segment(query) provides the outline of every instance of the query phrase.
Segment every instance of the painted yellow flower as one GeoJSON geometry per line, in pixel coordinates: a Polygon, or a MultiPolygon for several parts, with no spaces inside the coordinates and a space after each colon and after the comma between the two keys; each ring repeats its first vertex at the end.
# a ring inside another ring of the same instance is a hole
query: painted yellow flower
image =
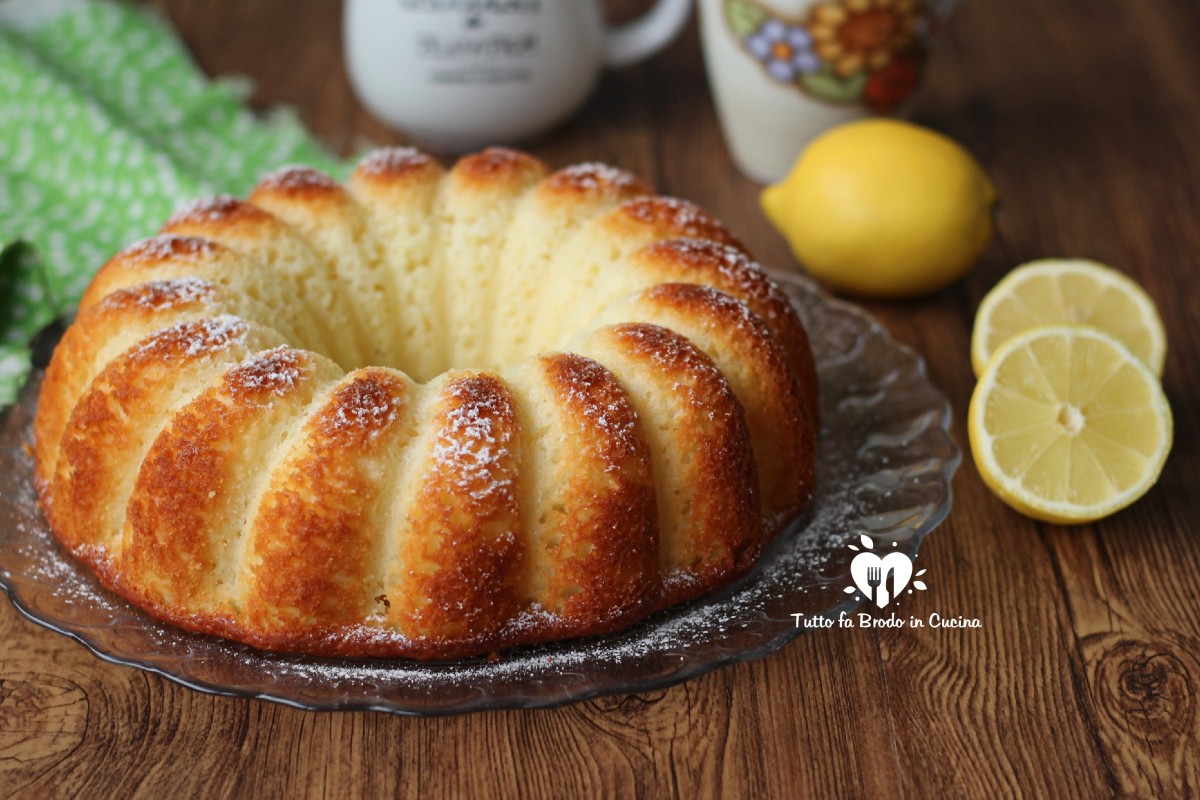
{"type": "Polygon", "coordinates": [[[920,15],[920,0],[829,0],[814,6],[808,27],[814,41],[815,53],[831,64],[836,74],[844,78],[856,74],[864,69],[877,70],[889,64],[897,53],[912,43],[920,15]]]}

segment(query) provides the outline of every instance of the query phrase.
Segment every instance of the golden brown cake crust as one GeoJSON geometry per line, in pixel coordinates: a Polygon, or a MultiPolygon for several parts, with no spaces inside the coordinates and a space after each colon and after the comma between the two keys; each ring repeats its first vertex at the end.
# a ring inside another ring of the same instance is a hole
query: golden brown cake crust
{"type": "Polygon", "coordinates": [[[744,303],[708,285],[663,282],[620,302],[619,307],[608,312],[616,317],[645,320],[685,335],[714,358],[743,403],[759,476],[766,537],[768,541],[808,503],[815,490],[815,480],[809,455],[816,443],[817,421],[813,413],[812,387],[805,384],[799,372],[790,366],[788,353],[766,323],[744,303]]]}
{"type": "Polygon", "coordinates": [[[650,196],[630,200],[620,207],[621,214],[630,222],[660,231],[672,238],[691,238],[710,241],[733,247],[745,253],[746,248],[723,224],[696,205],[679,199],[661,196],[650,196]]]}
{"type": "Polygon", "coordinates": [[[111,258],[98,272],[81,297],[79,314],[123,286],[134,286],[150,281],[173,277],[170,272],[182,268],[195,277],[204,277],[195,273],[195,267],[200,263],[212,261],[217,257],[220,246],[207,240],[193,237],[166,235],[144,240],[124,249],[111,258]]]}
{"type": "Polygon", "coordinates": [[[449,170],[417,150],[393,147],[367,156],[344,185],[308,167],[285,168],[262,179],[248,200],[221,197],[193,204],[167,220],[160,235],[121,250],[98,271],[47,370],[34,427],[38,493],[55,536],[116,592],[161,620],[259,647],[324,656],[456,659],[549,640],[616,632],[660,609],[719,589],[750,569],[774,534],[801,511],[813,493],[818,411],[815,368],[804,327],[785,297],[720,221],[688,202],[659,196],[629,172],[600,164],[579,164],[552,172],[530,155],[500,147],[462,158],[449,170]],[[456,305],[457,283],[491,269],[550,306],[494,348],[486,339],[514,321],[482,295],[456,305]],[[442,313],[486,364],[455,370],[455,343],[435,328],[442,313]],[[422,382],[384,364],[424,357],[422,382]],[[565,350],[535,351],[566,325],[565,350]]]}
{"type": "Polygon", "coordinates": [[[705,354],[681,335],[660,326],[643,323],[625,323],[608,328],[605,334],[633,360],[653,364],[661,381],[670,382],[682,408],[695,413],[681,413],[677,419],[681,441],[692,445],[689,474],[693,500],[689,512],[692,523],[686,546],[688,561],[669,565],[681,574],[665,573],[664,603],[669,605],[704,594],[748,570],[760,553],[763,541],[763,521],[759,514],[757,474],[743,411],[722,374],[705,354]]]}
{"type": "Polygon", "coordinates": [[[223,540],[223,532],[213,535],[226,500],[227,482],[241,480],[238,462],[248,437],[260,435],[264,412],[285,404],[302,407],[312,397],[315,361],[310,354],[282,346],[248,358],[227,371],[218,384],[208,389],[177,413],[151,446],[138,475],[128,510],[126,541],[119,563],[127,588],[140,594],[145,602],[179,605],[193,610],[202,602],[215,602],[214,570],[229,557],[230,543],[223,540]]]}
{"type": "Polygon", "coordinates": [[[565,437],[575,443],[566,458],[570,459],[569,478],[564,492],[553,499],[561,509],[553,527],[561,534],[546,550],[553,569],[541,594],[558,601],[548,608],[563,618],[562,632],[582,624],[619,624],[624,619],[660,602],[659,558],[653,479],[649,455],[637,415],[614,375],[597,362],[571,352],[539,355],[536,363],[550,391],[559,399],[565,437]]]}
{"type": "Polygon", "coordinates": [[[134,289],[114,291],[103,298],[98,306],[81,309],[74,324],[64,334],[43,381],[35,424],[35,457],[38,483],[44,486],[52,480],[63,432],[78,400],[104,365],[98,362],[97,341],[109,341],[123,335],[134,341],[172,324],[185,315],[204,313],[215,306],[219,294],[212,284],[195,277],[171,281],[147,283],[134,289]]]}
{"type": "Polygon", "coordinates": [[[493,147],[476,154],[466,155],[459,159],[452,170],[458,178],[470,185],[485,189],[490,189],[498,184],[503,185],[527,174],[544,175],[547,171],[546,166],[539,160],[525,153],[505,148],[493,147]]]}
{"type": "Polygon", "coordinates": [[[556,195],[597,196],[617,196],[632,197],[651,194],[652,188],[630,172],[601,163],[581,163],[558,170],[547,178],[541,188],[545,192],[556,195]]]}
{"type": "Polygon", "coordinates": [[[375,599],[361,589],[374,581],[380,541],[372,511],[386,500],[376,467],[381,455],[399,442],[409,395],[408,381],[389,370],[369,368],[351,374],[307,421],[304,440],[294,457],[281,465],[263,499],[252,531],[253,579],[246,611],[250,626],[293,633],[308,626],[346,626],[361,621],[372,612],[375,599]]]}
{"type": "Polygon", "coordinates": [[[519,431],[511,396],[505,383],[494,375],[481,373],[452,376],[442,387],[432,413],[432,432],[426,467],[408,516],[412,534],[399,551],[404,579],[384,588],[391,602],[390,617],[400,621],[419,638],[446,639],[493,636],[518,609],[514,586],[522,552],[516,489],[519,478],[519,431]]]}
{"type": "Polygon", "coordinates": [[[167,414],[161,405],[182,374],[192,369],[213,368],[248,354],[252,346],[250,325],[234,317],[220,316],[176,325],[158,332],[106,366],[72,410],[60,444],[60,452],[53,481],[45,492],[53,501],[44,503],[50,522],[62,542],[72,550],[84,545],[109,547],[123,525],[123,508],[115,508],[112,500],[117,482],[124,479],[118,462],[128,461],[133,442],[144,436],[138,425],[148,416],[167,414]]]}

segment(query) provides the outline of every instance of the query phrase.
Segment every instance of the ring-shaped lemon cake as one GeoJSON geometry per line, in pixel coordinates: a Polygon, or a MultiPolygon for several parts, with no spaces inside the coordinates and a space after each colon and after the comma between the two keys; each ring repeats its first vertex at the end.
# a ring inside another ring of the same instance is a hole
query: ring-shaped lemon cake
{"type": "Polygon", "coordinates": [[[328,656],[457,658],[553,639],[613,632],[667,606],[709,593],[740,576],[813,495],[817,421],[816,375],[804,328],[785,297],[720,222],[686,202],[659,196],[627,171],[585,163],[554,172],[525,153],[496,148],[462,158],[448,171],[419,151],[378,150],[363,160],[345,185],[307,168],[289,168],[264,178],[246,201],[222,197],[177,212],[156,236],[117,253],[94,277],[44,376],[35,424],[36,477],[43,510],[58,540],[114,591],[159,619],[263,648],[328,656]]]}

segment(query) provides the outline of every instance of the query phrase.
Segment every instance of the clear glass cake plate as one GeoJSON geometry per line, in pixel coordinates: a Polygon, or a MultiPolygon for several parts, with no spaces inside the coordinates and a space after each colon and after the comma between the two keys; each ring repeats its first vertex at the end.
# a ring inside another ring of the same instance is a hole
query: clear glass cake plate
{"type": "Polygon", "coordinates": [[[445,662],[324,659],[264,652],[214,637],[191,634],[152,619],[110,593],[56,544],[38,509],[32,484],[31,427],[41,375],[36,375],[0,425],[0,581],[16,607],[32,621],[75,639],[104,660],[146,670],[199,691],[265,699],[307,709],[369,709],[410,715],[438,715],[489,709],[554,706],[603,695],[649,691],[674,684],[727,664],[765,657],[803,633],[793,614],[835,616],[860,602],[843,591],[849,584],[850,543],[865,533],[883,546],[914,556],[922,541],[950,512],[952,477],[961,455],[949,433],[950,410],[944,396],[928,381],[922,358],[889,337],[882,327],[860,309],[828,297],[803,277],[774,273],[808,325],[818,364],[823,420],[818,459],[818,493],[810,509],[788,529],[748,576],[717,594],[660,613],[619,634],[512,650],[498,657],[445,662]]]}

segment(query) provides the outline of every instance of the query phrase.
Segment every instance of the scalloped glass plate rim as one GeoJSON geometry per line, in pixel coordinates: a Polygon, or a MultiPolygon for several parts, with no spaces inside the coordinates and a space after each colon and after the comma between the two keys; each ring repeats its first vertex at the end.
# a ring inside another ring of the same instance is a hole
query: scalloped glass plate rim
{"type": "MultiPolygon", "coordinates": [[[[758,646],[705,659],[685,662],[671,672],[622,685],[598,685],[590,689],[534,697],[516,694],[505,697],[473,697],[459,702],[433,707],[408,707],[386,699],[350,698],[328,701],[299,699],[274,691],[262,691],[216,683],[174,673],[159,665],[109,652],[93,636],[58,621],[39,616],[19,593],[9,571],[0,566],[0,585],[21,615],[39,625],[74,640],[103,661],[152,673],[191,689],[211,695],[260,699],[310,711],[365,710],[412,716],[432,717],[486,710],[550,708],[605,696],[653,691],[669,687],[731,664],[763,658],[781,649],[808,629],[801,626],[787,629],[758,646]]],[[[944,486],[944,498],[922,522],[911,530],[902,551],[915,558],[923,539],[946,519],[953,504],[951,480],[961,462],[962,454],[950,433],[951,408],[945,397],[929,383],[925,361],[915,350],[892,339],[883,326],[860,307],[831,297],[805,276],[768,269],[769,275],[787,291],[810,295],[818,303],[855,319],[865,333],[883,340],[900,357],[907,361],[938,401],[938,417],[935,427],[948,453],[941,463],[940,478],[944,486]]],[[[712,605],[757,581],[761,570],[757,568],[739,581],[715,594],[698,600],[695,605],[712,605]]],[[[819,614],[835,618],[862,605],[862,600],[847,598],[822,609],[819,614]]],[[[800,533],[792,525],[760,561],[760,567],[782,542],[800,533]]],[[[319,662],[307,656],[272,655],[300,662],[319,662]]],[[[427,668],[438,662],[402,662],[427,668]]],[[[679,613],[679,609],[669,609],[652,618],[679,613]]],[[[0,422],[6,422],[11,407],[0,414],[0,422]]],[[[540,646],[547,652],[553,652],[552,646],[540,646]]],[[[833,583],[843,575],[822,582],[833,583]]],[[[683,608],[690,613],[693,603],[683,608]]],[[[377,666],[388,662],[369,662],[377,666]]],[[[181,631],[181,636],[195,636],[181,631]]]]}

